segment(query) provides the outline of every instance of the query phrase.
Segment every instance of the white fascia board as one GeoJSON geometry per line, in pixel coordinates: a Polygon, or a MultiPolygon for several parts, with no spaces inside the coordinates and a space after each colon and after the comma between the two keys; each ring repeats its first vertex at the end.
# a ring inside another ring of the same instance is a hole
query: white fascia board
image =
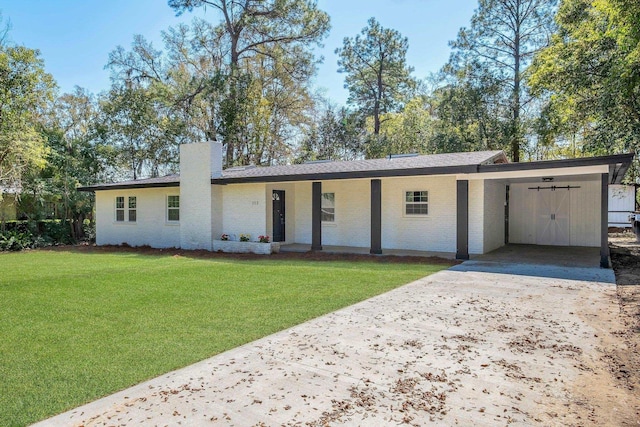
{"type": "Polygon", "coordinates": [[[475,180],[498,179],[516,179],[531,178],[552,177],[567,176],[584,175],[609,173],[609,165],[596,165],[594,166],[585,166],[564,168],[533,169],[517,171],[494,172],[467,174],[456,174],[456,180],[475,180]]]}

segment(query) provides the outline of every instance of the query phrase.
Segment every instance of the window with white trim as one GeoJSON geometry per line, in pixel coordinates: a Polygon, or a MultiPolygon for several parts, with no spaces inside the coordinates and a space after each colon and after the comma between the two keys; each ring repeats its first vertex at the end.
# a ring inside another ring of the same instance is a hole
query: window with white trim
{"type": "Polygon", "coordinates": [[[322,193],[321,210],[321,218],[322,222],[335,222],[335,193],[322,193]]]}
{"type": "Polygon", "coordinates": [[[128,221],[131,222],[136,222],[137,218],[137,199],[135,196],[132,196],[128,197],[128,221]]]}
{"type": "Polygon", "coordinates": [[[125,196],[119,196],[115,198],[115,222],[130,222],[135,223],[137,220],[137,197],[135,196],[123,197],[125,196]]]}
{"type": "Polygon", "coordinates": [[[405,191],[404,209],[405,215],[410,216],[424,216],[428,215],[428,191],[405,191]]]}
{"type": "Polygon", "coordinates": [[[167,198],[167,220],[171,222],[178,222],[180,218],[180,206],[179,195],[168,195],[167,198]]]}
{"type": "Polygon", "coordinates": [[[115,220],[118,222],[124,222],[125,218],[125,198],[121,196],[117,197],[116,196],[115,205],[115,220]]]}

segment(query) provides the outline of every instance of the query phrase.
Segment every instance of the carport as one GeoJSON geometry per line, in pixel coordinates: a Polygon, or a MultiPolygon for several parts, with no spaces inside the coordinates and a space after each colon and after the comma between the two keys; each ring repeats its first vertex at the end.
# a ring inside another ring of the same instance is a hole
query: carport
{"type": "MultiPolygon", "coordinates": [[[[608,185],[620,184],[633,159],[633,153],[585,158],[519,163],[480,165],[476,174],[463,174],[456,176],[459,183],[467,183],[479,180],[484,181],[485,188],[498,188],[501,194],[491,201],[486,195],[483,210],[485,240],[503,238],[505,245],[511,244],[510,250],[524,249],[528,245],[563,248],[570,251],[574,248],[599,248],[601,268],[610,267],[608,244],[608,185]],[[503,230],[494,225],[504,219],[503,230]],[[496,200],[503,201],[504,207],[495,206],[496,200]]],[[[469,235],[469,206],[468,191],[465,198],[464,185],[459,185],[458,204],[458,243],[459,253],[464,254],[464,244],[469,235]]]]}

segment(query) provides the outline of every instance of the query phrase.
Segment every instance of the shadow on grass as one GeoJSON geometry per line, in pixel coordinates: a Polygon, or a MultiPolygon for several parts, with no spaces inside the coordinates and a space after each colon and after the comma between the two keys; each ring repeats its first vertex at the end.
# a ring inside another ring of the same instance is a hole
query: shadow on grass
{"type": "Polygon", "coordinates": [[[64,252],[70,252],[89,255],[94,254],[127,254],[139,256],[174,257],[181,257],[195,259],[244,261],[259,261],[265,263],[296,261],[338,262],[369,263],[418,264],[427,264],[449,266],[460,265],[460,261],[436,257],[381,255],[353,254],[336,254],[310,251],[306,252],[285,252],[269,255],[247,254],[234,254],[201,250],[186,250],[175,248],[158,249],[147,246],[132,247],[127,245],[106,245],[102,246],[88,245],[71,245],[37,249],[41,251],[64,252]]]}

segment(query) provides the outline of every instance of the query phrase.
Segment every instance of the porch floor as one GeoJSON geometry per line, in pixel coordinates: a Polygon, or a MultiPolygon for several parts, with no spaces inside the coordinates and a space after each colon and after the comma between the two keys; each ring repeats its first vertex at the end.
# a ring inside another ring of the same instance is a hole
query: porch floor
{"type": "Polygon", "coordinates": [[[600,263],[600,248],[594,247],[545,246],[539,245],[515,244],[510,243],[486,254],[469,256],[472,260],[481,261],[512,263],[564,266],[565,267],[599,267],[600,263]]]}
{"type": "MultiPolygon", "coordinates": [[[[598,267],[600,262],[599,248],[588,247],[543,246],[519,244],[508,244],[489,253],[480,255],[471,254],[469,259],[477,261],[502,262],[517,264],[536,264],[572,267],[598,267]]],[[[438,257],[446,259],[455,259],[455,253],[442,252],[406,250],[384,249],[382,255],[428,257],[438,257]]],[[[339,254],[369,254],[369,247],[358,247],[323,245],[322,253],[339,254]]],[[[281,245],[280,252],[307,252],[311,251],[311,245],[294,243],[281,245]]]]}
{"type": "MultiPolygon", "coordinates": [[[[382,249],[382,256],[388,255],[397,256],[433,257],[438,257],[448,259],[454,259],[456,253],[428,251],[405,250],[387,249],[382,249]]],[[[370,248],[366,247],[336,246],[328,245],[323,245],[323,250],[320,252],[334,254],[369,254],[370,248]]],[[[307,252],[311,251],[311,245],[305,244],[294,243],[292,244],[283,244],[279,247],[281,252],[307,252]]]]}

